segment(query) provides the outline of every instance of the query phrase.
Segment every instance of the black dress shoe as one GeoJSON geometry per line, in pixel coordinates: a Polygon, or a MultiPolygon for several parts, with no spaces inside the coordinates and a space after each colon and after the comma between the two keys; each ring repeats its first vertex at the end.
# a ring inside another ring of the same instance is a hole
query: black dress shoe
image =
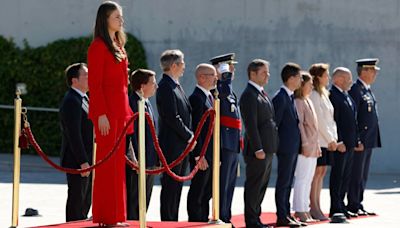
{"type": "Polygon", "coordinates": [[[283,226],[296,227],[300,227],[302,226],[298,223],[294,221],[288,217],[281,219],[277,219],[276,226],[279,227],[283,226]]]}
{"type": "Polygon", "coordinates": [[[356,214],[359,216],[367,216],[368,215],[367,212],[363,211],[365,210],[359,209],[356,214]]]}
{"type": "Polygon", "coordinates": [[[377,214],[375,212],[364,210],[366,209],[359,209],[368,215],[374,216],[377,214]]]}
{"type": "Polygon", "coordinates": [[[346,217],[348,219],[359,217],[357,216],[359,215],[350,211],[344,211],[343,213],[346,217]]]}

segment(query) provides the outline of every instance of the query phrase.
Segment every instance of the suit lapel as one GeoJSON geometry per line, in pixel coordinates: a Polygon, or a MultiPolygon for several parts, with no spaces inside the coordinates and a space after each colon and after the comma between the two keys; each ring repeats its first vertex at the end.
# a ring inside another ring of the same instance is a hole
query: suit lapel
{"type": "Polygon", "coordinates": [[[168,82],[172,87],[175,92],[176,95],[180,97],[179,98],[183,100],[188,108],[191,113],[191,107],[190,102],[189,102],[187,97],[181,85],[178,85],[171,77],[165,74],[163,76],[168,82]],[[180,90],[179,86],[182,88],[180,90]]]}
{"type": "Polygon", "coordinates": [[[78,92],[71,88],[69,90],[70,94],[76,98],[76,99],[80,101],[78,102],[82,105],[80,106],[82,110],[83,110],[86,115],[88,114],[89,106],[89,100],[84,100],[86,99],[82,97],[78,92]]]}

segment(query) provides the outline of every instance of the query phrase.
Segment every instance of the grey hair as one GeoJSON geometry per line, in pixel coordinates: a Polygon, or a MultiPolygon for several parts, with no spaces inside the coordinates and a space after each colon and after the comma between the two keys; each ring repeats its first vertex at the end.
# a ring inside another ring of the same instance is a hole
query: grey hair
{"type": "Polygon", "coordinates": [[[333,72],[332,77],[334,77],[343,73],[347,73],[351,74],[351,72],[348,68],[344,67],[336,67],[333,72]]]}
{"type": "Polygon", "coordinates": [[[184,55],[181,50],[175,49],[171,50],[166,50],[161,54],[160,61],[160,65],[161,69],[165,72],[170,70],[171,66],[175,63],[176,64],[180,63],[183,60],[184,56],[184,55]]]}

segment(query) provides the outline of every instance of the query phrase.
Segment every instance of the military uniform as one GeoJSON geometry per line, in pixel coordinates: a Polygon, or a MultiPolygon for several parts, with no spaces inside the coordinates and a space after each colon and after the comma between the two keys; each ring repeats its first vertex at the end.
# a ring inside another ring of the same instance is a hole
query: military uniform
{"type": "MultiPolygon", "coordinates": [[[[241,123],[237,97],[232,88],[232,75],[227,76],[223,74],[217,83],[217,89],[219,94],[220,104],[220,133],[221,137],[220,146],[220,157],[221,161],[220,172],[220,219],[225,222],[230,222],[231,216],[231,205],[236,181],[238,162],[238,154],[240,151],[240,147],[241,123]]],[[[234,52],[229,54],[221,55],[210,59],[211,64],[215,66],[222,63],[233,64],[238,63],[234,60],[235,56],[234,52]]]]}
{"type": "MultiPolygon", "coordinates": [[[[357,213],[364,213],[369,214],[364,209],[361,203],[363,200],[363,195],[368,177],[369,168],[372,154],[372,149],[381,147],[381,142],[378,117],[377,104],[375,97],[371,90],[369,85],[368,85],[359,78],[353,85],[349,93],[354,100],[357,112],[358,131],[361,143],[364,145],[364,151],[354,153],[351,181],[350,182],[348,196],[348,202],[347,209],[352,212],[357,213]]],[[[370,67],[379,70],[380,68],[376,66],[378,59],[361,59],[356,61],[359,67],[366,68],[370,67]]]]}

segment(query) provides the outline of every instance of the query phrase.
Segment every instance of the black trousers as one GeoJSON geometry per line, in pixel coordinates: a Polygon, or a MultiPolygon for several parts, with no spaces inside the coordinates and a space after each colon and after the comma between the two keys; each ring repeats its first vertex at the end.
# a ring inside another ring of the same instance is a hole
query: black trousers
{"type": "MultiPolygon", "coordinates": [[[[160,207],[161,221],[178,221],[179,206],[183,184],[184,183],[176,181],[167,174],[163,172],[161,179],[160,207]]],[[[188,158],[186,157],[179,165],[175,166],[172,170],[176,175],[182,176],[186,174],[186,170],[188,165],[188,158]]]]}
{"type": "Polygon", "coordinates": [[[88,212],[91,206],[92,182],[92,174],[88,177],[83,177],[79,174],[66,174],[67,178],[68,192],[66,207],[66,220],[67,222],[87,219],[88,212]]]}
{"type": "MultiPolygon", "coordinates": [[[[203,171],[199,170],[191,181],[191,182],[187,198],[187,202],[188,220],[190,222],[207,222],[209,214],[209,202],[212,196],[212,164],[208,160],[209,168],[203,171]]],[[[196,164],[194,158],[190,157],[190,170],[193,170],[196,164]]]]}
{"type": "Polygon", "coordinates": [[[261,160],[255,157],[251,156],[243,156],[246,163],[246,178],[244,186],[245,219],[246,225],[249,227],[261,223],[259,216],[261,215],[261,204],[264,198],[270,177],[272,164],[273,153],[267,153],[265,159],[261,160]]]}
{"type": "MultiPolygon", "coordinates": [[[[127,205],[127,219],[130,220],[139,220],[139,197],[138,199],[139,191],[139,186],[138,181],[139,177],[136,171],[131,168],[130,166],[126,166],[126,183],[127,205]]],[[[154,183],[154,175],[146,175],[146,211],[148,209],[154,183]]]]}
{"type": "Polygon", "coordinates": [[[347,209],[352,212],[356,212],[360,209],[363,209],[362,200],[363,202],[363,196],[366,185],[368,178],[369,170],[371,159],[372,153],[372,149],[366,149],[361,152],[354,152],[353,163],[351,175],[351,181],[349,187],[348,197],[348,202],[347,209]]]}
{"type": "Polygon", "coordinates": [[[346,210],[344,203],[344,199],[347,192],[348,192],[348,188],[350,181],[352,168],[353,158],[354,151],[352,149],[342,153],[338,151],[333,152],[333,160],[331,163],[330,184],[329,185],[331,201],[330,214],[338,213],[343,212],[346,210]]]}
{"type": "Polygon", "coordinates": [[[221,155],[220,178],[220,219],[226,223],[230,223],[231,217],[232,216],[231,212],[231,208],[233,197],[237,176],[238,163],[239,159],[239,154],[236,152],[228,150],[221,148],[221,155]]]}
{"type": "Polygon", "coordinates": [[[289,202],[291,190],[293,182],[295,169],[298,156],[298,153],[277,153],[278,165],[278,174],[276,183],[275,196],[275,200],[277,211],[277,219],[283,219],[290,215],[290,202],[289,202]]]}

